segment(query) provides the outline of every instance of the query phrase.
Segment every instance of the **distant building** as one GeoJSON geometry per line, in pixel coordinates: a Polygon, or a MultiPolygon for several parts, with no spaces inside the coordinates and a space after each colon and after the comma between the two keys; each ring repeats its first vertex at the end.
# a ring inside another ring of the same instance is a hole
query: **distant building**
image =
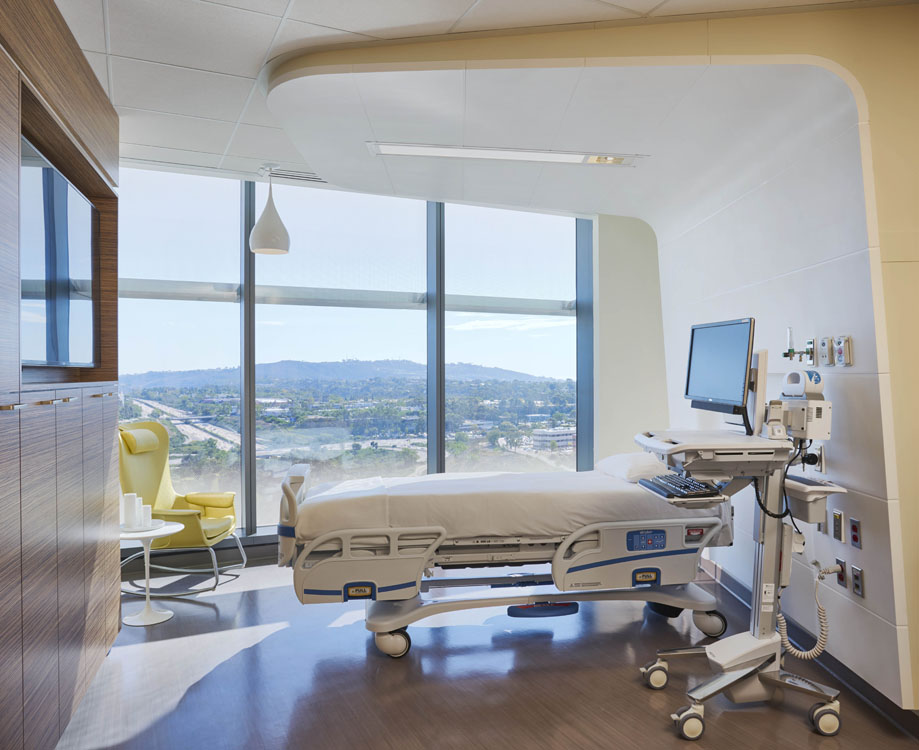
{"type": "Polygon", "coordinates": [[[534,450],[551,450],[554,442],[557,449],[562,450],[574,449],[576,446],[576,428],[572,427],[557,427],[559,428],[539,429],[533,430],[532,437],[533,446],[534,450]]]}

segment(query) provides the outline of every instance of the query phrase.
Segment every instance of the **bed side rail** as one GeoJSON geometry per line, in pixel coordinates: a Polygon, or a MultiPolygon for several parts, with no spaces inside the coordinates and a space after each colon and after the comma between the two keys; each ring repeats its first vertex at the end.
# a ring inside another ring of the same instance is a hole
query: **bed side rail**
{"type": "Polygon", "coordinates": [[[713,516],[651,520],[641,522],[627,521],[594,524],[584,527],[570,536],[558,547],[552,562],[552,571],[556,586],[561,590],[607,589],[690,583],[696,577],[702,550],[713,542],[723,527],[722,518],[713,516]]]}
{"type": "Polygon", "coordinates": [[[447,534],[442,526],[337,530],[323,535],[304,545],[294,565],[294,586],[301,603],[339,602],[357,599],[387,600],[411,598],[418,593],[425,568],[430,566],[436,550],[443,542],[447,534]]]}
{"type": "Polygon", "coordinates": [[[282,497],[280,502],[278,532],[278,566],[283,567],[289,565],[296,551],[295,527],[299,505],[305,500],[309,487],[309,480],[311,469],[310,464],[295,464],[289,469],[282,483],[282,497]]]}

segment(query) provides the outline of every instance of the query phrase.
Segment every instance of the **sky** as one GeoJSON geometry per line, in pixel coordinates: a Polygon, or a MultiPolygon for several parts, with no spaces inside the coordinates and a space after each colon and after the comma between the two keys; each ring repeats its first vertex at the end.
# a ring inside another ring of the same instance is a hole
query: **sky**
{"type": "MultiPolygon", "coordinates": [[[[357,194],[305,187],[275,186],[274,199],[291,236],[290,255],[256,257],[256,284],[422,293],[425,286],[425,205],[422,201],[357,194]]],[[[119,214],[120,277],[239,284],[240,185],[236,180],[127,169],[121,171],[119,214]]],[[[447,294],[566,300],[575,299],[575,222],[573,218],[448,204],[445,214],[445,282],[447,294]]],[[[336,361],[347,358],[426,360],[425,311],[259,304],[256,313],[256,362],[283,360],[336,361]]],[[[234,303],[121,299],[119,325],[120,370],[124,374],[150,371],[234,367],[239,365],[239,307],[234,303]]],[[[575,317],[446,312],[446,361],[494,366],[548,377],[575,378],[575,317]]],[[[257,217],[264,204],[268,186],[257,185],[257,217]]]]}

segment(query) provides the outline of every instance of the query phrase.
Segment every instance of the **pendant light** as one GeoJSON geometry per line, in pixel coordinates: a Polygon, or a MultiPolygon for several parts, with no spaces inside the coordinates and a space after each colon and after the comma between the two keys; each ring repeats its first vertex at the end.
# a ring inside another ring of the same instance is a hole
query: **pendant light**
{"type": "Polygon", "coordinates": [[[249,238],[250,249],[253,253],[279,255],[288,253],[290,248],[290,237],[278,213],[273,200],[271,176],[271,172],[269,169],[269,191],[267,201],[262,214],[251,231],[249,238]]]}

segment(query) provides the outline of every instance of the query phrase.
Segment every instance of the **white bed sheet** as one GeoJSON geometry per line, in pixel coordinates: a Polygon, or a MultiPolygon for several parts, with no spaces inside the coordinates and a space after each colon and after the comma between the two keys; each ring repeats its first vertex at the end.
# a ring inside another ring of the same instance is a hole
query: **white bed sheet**
{"type": "Polygon", "coordinates": [[[401,478],[368,478],[321,485],[311,489],[299,507],[296,523],[296,537],[301,543],[336,530],[420,526],[441,526],[446,530],[448,539],[494,536],[562,537],[586,525],[600,522],[661,520],[688,517],[721,517],[727,529],[715,543],[729,544],[731,539],[730,504],[725,502],[715,509],[690,510],[677,508],[638,486],[595,470],[590,472],[441,474],[401,478]]]}

